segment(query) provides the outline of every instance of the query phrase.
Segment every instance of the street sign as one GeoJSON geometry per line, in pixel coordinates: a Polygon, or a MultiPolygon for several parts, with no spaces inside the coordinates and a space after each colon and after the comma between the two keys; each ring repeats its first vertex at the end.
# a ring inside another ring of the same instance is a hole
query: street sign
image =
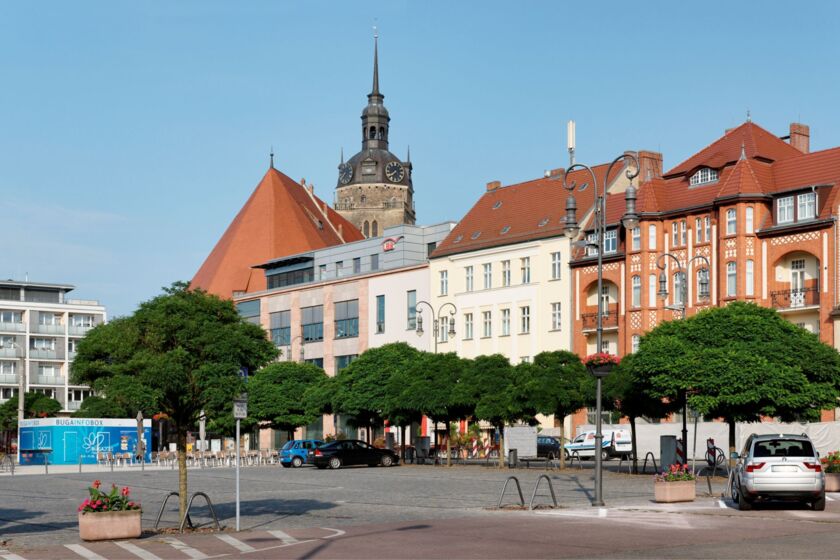
{"type": "Polygon", "coordinates": [[[243,419],[247,418],[247,400],[237,399],[234,402],[233,415],[235,419],[243,419]]]}

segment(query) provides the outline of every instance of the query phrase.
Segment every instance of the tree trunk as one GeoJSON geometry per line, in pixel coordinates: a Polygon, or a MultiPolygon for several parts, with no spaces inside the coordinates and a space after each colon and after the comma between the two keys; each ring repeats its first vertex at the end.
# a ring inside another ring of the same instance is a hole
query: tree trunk
{"type": "Polygon", "coordinates": [[[430,418],[431,422],[432,429],[434,434],[434,459],[433,464],[439,464],[439,436],[437,428],[437,418],[430,418]]]}
{"type": "Polygon", "coordinates": [[[405,465],[406,459],[406,448],[407,444],[406,439],[406,425],[404,424],[399,428],[400,432],[401,438],[400,436],[401,450],[401,462],[405,465]]]}
{"type": "Polygon", "coordinates": [[[449,419],[445,422],[446,430],[446,437],[447,459],[447,466],[450,467],[451,465],[451,423],[449,419]]]}
{"type": "Polygon", "coordinates": [[[565,451],[564,436],[564,432],[565,416],[560,412],[555,414],[555,418],[560,417],[559,427],[560,439],[559,460],[559,468],[562,472],[566,467],[565,451]]]}
{"type": "Polygon", "coordinates": [[[182,518],[183,520],[187,507],[188,495],[186,453],[187,436],[185,427],[177,426],[178,467],[179,477],[179,525],[182,518]]]}
{"type": "Polygon", "coordinates": [[[736,424],[734,420],[729,419],[727,421],[729,429],[729,465],[730,469],[734,468],[736,463],[734,459],[732,459],[732,455],[736,450],[736,443],[735,438],[736,428],[736,424]]]}
{"type": "Polygon", "coordinates": [[[631,429],[631,442],[632,464],[632,474],[638,474],[637,444],[637,434],[636,429],[635,416],[630,416],[629,421],[631,429]]]}
{"type": "Polygon", "coordinates": [[[498,466],[501,470],[504,466],[504,444],[503,425],[497,427],[500,436],[499,439],[498,462],[498,466]]]}

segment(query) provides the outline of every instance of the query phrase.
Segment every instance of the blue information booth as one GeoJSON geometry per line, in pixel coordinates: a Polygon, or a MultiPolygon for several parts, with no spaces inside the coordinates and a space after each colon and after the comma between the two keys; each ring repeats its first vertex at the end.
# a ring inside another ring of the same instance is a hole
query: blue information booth
{"type": "MultiPolygon", "coordinates": [[[[99,455],[110,453],[114,456],[127,454],[136,455],[138,430],[137,420],[129,419],[44,418],[23,420],[20,424],[18,441],[20,465],[41,465],[48,459],[50,465],[63,465],[78,464],[80,460],[85,464],[96,464],[99,455]]],[[[145,445],[145,462],[151,462],[151,420],[143,420],[143,437],[145,445]]]]}

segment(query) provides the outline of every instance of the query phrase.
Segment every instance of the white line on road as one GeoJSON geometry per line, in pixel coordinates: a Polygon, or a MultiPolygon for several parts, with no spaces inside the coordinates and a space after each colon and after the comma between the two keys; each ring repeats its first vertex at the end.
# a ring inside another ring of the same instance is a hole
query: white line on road
{"type": "Polygon", "coordinates": [[[98,554],[88,549],[81,545],[75,544],[65,544],[64,546],[75,553],[87,560],[106,560],[105,558],[98,554]]]}
{"type": "Polygon", "coordinates": [[[721,499],[722,500],[718,500],[718,504],[721,509],[727,509],[727,506],[723,500],[721,499]]]}
{"type": "Polygon", "coordinates": [[[603,517],[607,517],[608,511],[606,508],[599,508],[598,513],[598,517],[605,518],[603,517]]]}
{"type": "Polygon", "coordinates": [[[342,530],[335,529],[324,527],[322,527],[322,529],[335,532],[334,533],[323,538],[332,538],[340,536],[346,534],[346,532],[342,530]]]}
{"type": "Polygon", "coordinates": [[[112,542],[117,546],[118,546],[140,558],[144,560],[162,560],[157,556],[137,546],[130,543],[124,542],[112,542]]]}
{"type": "Polygon", "coordinates": [[[280,530],[269,530],[268,533],[281,540],[287,544],[294,544],[298,542],[298,540],[284,532],[280,530]]]}
{"type": "Polygon", "coordinates": [[[241,541],[230,535],[220,534],[222,535],[216,535],[217,538],[235,548],[241,552],[252,552],[256,550],[255,548],[241,541]]]}
{"type": "Polygon", "coordinates": [[[25,560],[24,558],[16,554],[10,552],[6,550],[0,549],[0,558],[3,558],[5,560],[25,560]]]}
{"type": "Polygon", "coordinates": [[[162,540],[177,550],[182,552],[194,560],[204,560],[208,558],[208,556],[202,552],[189,546],[184,542],[172,537],[164,537],[162,540]]]}
{"type": "Polygon", "coordinates": [[[826,496],[826,500],[831,501],[835,501],[835,499],[829,496],[826,496]]]}

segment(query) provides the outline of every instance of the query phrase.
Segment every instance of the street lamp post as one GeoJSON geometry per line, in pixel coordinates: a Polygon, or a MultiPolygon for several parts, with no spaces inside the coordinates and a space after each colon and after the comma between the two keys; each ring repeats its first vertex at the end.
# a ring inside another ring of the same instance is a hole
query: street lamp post
{"type": "MultiPolygon", "coordinates": [[[[24,360],[23,366],[18,376],[18,435],[20,432],[20,428],[21,422],[24,418],[25,404],[25,387],[26,365],[26,361],[24,360]]],[[[14,339],[11,343],[12,349],[19,348],[21,347],[14,339]]],[[[20,448],[20,437],[18,436],[18,448],[20,448]]]]}
{"type": "Polygon", "coordinates": [[[437,353],[439,338],[440,334],[439,327],[439,323],[442,318],[442,312],[447,306],[451,307],[447,320],[449,325],[448,336],[455,337],[454,319],[457,309],[453,303],[449,302],[444,303],[438,308],[437,315],[431,304],[425,301],[420,301],[414,306],[417,310],[416,325],[416,331],[419,337],[423,334],[422,317],[422,311],[418,308],[422,305],[426,305],[429,309],[432,315],[433,323],[433,331],[432,336],[434,343],[434,352],[437,353]]]}
{"type": "MultiPolygon", "coordinates": [[[[609,177],[614,166],[623,161],[626,166],[628,160],[632,160],[636,167],[627,166],[626,177],[631,182],[625,192],[626,209],[622,221],[625,228],[629,230],[638,226],[639,220],[635,207],[636,199],[636,190],[631,181],[638,176],[640,168],[637,158],[628,153],[617,157],[609,165],[603,179],[602,192],[599,192],[597,177],[591,168],[582,164],[572,164],[564,175],[562,185],[569,193],[566,203],[566,212],[565,235],[571,239],[576,238],[580,230],[576,216],[576,203],[573,193],[577,185],[574,181],[568,186],[567,177],[576,169],[586,170],[590,174],[596,198],[595,205],[595,221],[596,239],[593,245],[597,251],[597,310],[596,343],[597,352],[601,352],[603,335],[603,317],[604,313],[602,293],[603,279],[603,256],[607,222],[606,217],[606,202],[609,177]]],[[[602,377],[596,375],[596,418],[595,451],[595,493],[592,506],[603,506],[602,483],[602,452],[603,447],[602,418],[602,377]]]]}
{"type": "MultiPolygon", "coordinates": [[[[668,259],[673,260],[676,268],[676,275],[680,279],[679,294],[680,300],[665,308],[680,312],[680,318],[685,320],[688,297],[688,276],[687,272],[695,260],[706,262],[706,268],[700,270],[698,298],[705,299],[709,297],[708,287],[709,281],[708,271],[712,268],[709,259],[702,255],[696,255],[689,259],[684,266],[678,257],[671,253],[664,253],[657,258],[657,267],[660,271],[658,296],[664,299],[668,296],[666,268],[668,259]]],[[[683,395],[682,438],[685,465],[687,462],[687,395],[684,391],[683,395]]]]}

